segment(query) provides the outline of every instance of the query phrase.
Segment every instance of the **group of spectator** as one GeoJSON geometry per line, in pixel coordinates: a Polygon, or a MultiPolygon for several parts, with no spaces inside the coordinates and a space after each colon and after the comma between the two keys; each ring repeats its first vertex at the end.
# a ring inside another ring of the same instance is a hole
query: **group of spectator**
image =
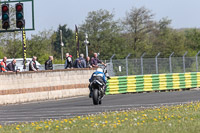
{"type": "Polygon", "coordinates": [[[16,64],[16,60],[14,58],[12,62],[7,65],[6,63],[7,59],[7,57],[4,57],[0,64],[0,72],[13,72],[17,71],[15,68],[16,64]]]}
{"type": "MultiPolygon", "coordinates": [[[[68,53],[66,53],[66,58],[64,66],[65,69],[74,68],[90,68],[94,67],[97,68],[99,63],[103,65],[105,65],[102,61],[98,59],[98,54],[96,53],[94,53],[94,56],[90,59],[89,55],[85,60],[84,55],[85,54],[80,54],[80,57],[73,61],[72,57],[73,56],[68,53]]],[[[8,65],[6,64],[7,58],[8,57],[4,57],[0,64],[0,72],[13,72],[20,71],[16,69],[16,61],[14,58],[8,65]]],[[[37,57],[35,56],[34,55],[31,62],[30,60],[29,67],[29,71],[38,71],[39,69],[36,64],[37,57]]],[[[49,58],[45,63],[45,70],[53,70],[53,56],[49,56],[49,58]]]]}
{"type": "Polygon", "coordinates": [[[98,63],[100,63],[104,65],[105,65],[102,61],[98,59],[98,54],[96,53],[94,53],[94,57],[91,58],[91,61],[89,55],[88,58],[87,56],[85,60],[84,55],[85,54],[80,54],[80,57],[78,58],[73,62],[72,55],[71,55],[68,53],[66,53],[66,58],[64,67],[65,69],[74,68],[87,68],[98,67],[98,63]]]}
{"type": "MultiPolygon", "coordinates": [[[[94,55],[91,59],[91,61],[89,55],[88,58],[87,56],[85,60],[84,55],[85,54],[80,54],[80,57],[78,58],[74,61],[73,60],[72,55],[71,55],[68,53],[67,52],[65,56],[66,58],[64,66],[64,69],[77,68],[90,68],[94,67],[96,68],[98,67],[98,63],[103,64],[101,65],[105,65],[102,61],[98,59],[98,54],[96,53],[94,53],[94,55]]],[[[45,70],[53,70],[53,65],[52,60],[53,62],[53,56],[49,56],[49,58],[45,63],[45,70]]]]}
{"type": "MultiPolygon", "coordinates": [[[[8,57],[4,57],[0,64],[0,72],[15,72],[20,70],[16,69],[16,61],[14,58],[8,65],[6,64],[7,58],[8,57]]],[[[35,56],[33,56],[32,60],[29,64],[29,71],[38,71],[39,69],[38,67],[37,69],[36,63],[37,57],[35,56]]]]}

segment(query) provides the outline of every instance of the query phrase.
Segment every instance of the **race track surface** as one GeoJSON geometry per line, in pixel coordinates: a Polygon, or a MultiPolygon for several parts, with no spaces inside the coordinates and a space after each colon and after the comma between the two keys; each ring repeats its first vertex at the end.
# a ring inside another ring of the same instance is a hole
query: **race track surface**
{"type": "Polygon", "coordinates": [[[4,106],[0,106],[0,124],[6,124],[22,122],[31,122],[49,119],[58,119],[67,118],[80,115],[94,114],[102,112],[121,110],[127,109],[138,108],[156,107],[166,105],[173,105],[185,103],[195,101],[200,101],[200,91],[196,90],[191,90],[189,91],[183,91],[167,92],[145,93],[127,94],[111,95],[105,96],[102,102],[102,105],[95,106],[92,104],[92,100],[87,97],[83,97],[53,101],[40,102],[15,105],[4,106]]]}

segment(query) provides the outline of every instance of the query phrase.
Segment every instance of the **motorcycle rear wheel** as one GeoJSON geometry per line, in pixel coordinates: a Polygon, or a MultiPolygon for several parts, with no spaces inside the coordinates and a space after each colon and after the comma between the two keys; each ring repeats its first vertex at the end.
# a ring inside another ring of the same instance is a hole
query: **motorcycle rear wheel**
{"type": "Polygon", "coordinates": [[[98,105],[99,103],[99,98],[98,89],[94,89],[93,92],[93,103],[94,105],[98,105]]]}

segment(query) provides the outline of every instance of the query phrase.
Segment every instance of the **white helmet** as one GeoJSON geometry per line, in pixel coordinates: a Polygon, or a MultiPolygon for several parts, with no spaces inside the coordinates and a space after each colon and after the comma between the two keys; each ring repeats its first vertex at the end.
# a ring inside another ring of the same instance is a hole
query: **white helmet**
{"type": "Polygon", "coordinates": [[[102,72],[103,72],[103,69],[101,68],[97,68],[97,71],[102,72]]]}

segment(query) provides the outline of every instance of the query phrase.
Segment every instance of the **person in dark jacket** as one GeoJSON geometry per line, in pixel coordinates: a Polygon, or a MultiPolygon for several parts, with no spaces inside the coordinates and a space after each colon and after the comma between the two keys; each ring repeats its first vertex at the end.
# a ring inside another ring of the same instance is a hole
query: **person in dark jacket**
{"type": "Polygon", "coordinates": [[[90,57],[88,57],[90,56],[86,57],[86,68],[92,68],[91,61],[90,62],[90,57]]]}
{"type": "Polygon", "coordinates": [[[80,57],[75,60],[74,64],[74,68],[86,68],[86,62],[84,58],[84,54],[80,54],[80,57]]]}
{"type": "Polygon", "coordinates": [[[45,63],[45,70],[53,70],[53,65],[52,60],[53,62],[53,56],[49,56],[49,58],[45,63]]]}
{"type": "Polygon", "coordinates": [[[7,65],[7,71],[10,72],[16,72],[16,60],[14,58],[13,61],[7,65]]]}
{"type": "Polygon", "coordinates": [[[38,71],[39,70],[36,65],[36,63],[37,57],[35,56],[33,56],[32,60],[29,64],[29,71],[38,71]]]}
{"type": "Polygon", "coordinates": [[[105,66],[107,65],[105,64],[100,60],[99,61],[97,53],[94,53],[94,57],[92,57],[91,62],[92,67],[98,68],[98,63],[100,63],[105,66]]]}
{"type": "Polygon", "coordinates": [[[66,53],[66,58],[64,66],[65,69],[73,68],[73,62],[72,55],[71,55],[68,53],[66,53]]]}

